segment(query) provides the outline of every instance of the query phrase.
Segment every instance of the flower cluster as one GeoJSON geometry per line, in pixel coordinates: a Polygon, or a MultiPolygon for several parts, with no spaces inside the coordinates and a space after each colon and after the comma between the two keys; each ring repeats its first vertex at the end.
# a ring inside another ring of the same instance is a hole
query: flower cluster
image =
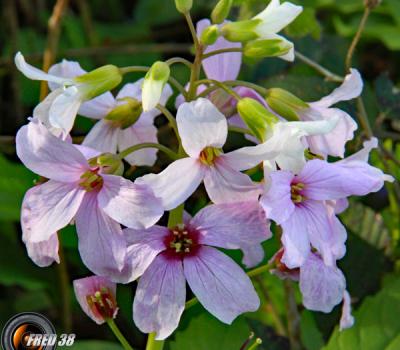
{"type": "MultiPolygon", "coordinates": [[[[351,325],[350,300],[344,276],[335,263],[345,255],[346,230],[336,215],[346,209],[348,197],[377,191],[392,178],[368,163],[368,154],[378,144],[376,139],[367,140],[359,152],[345,158],[345,143],[353,138],[357,125],[350,115],[331,105],[360,96],[363,84],[358,70],[352,69],[338,88],[317,102],[305,102],[283,89],[255,90],[249,85],[237,81],[243,54],[254,57],[276,56],[291,61],[295,58],[293,44],[277,34],[301,12],[302,7],[273,0],[264,11],[248,21],[228,22],[222,14],[229,12],[222,4],[212,16],[214,24],[206,18],[197,23],[196,50],[207,79],[199,80],[199,58],[193,64],[191,82],[179,90],[175,103],[177,110],[175,119],[165,106],[173,92],[170,83],[170,62],[155,62],[142,80],[124,85],[115,97],[110,91],[120,84],[123,74],[135,69],[108,65],[87,73],[77,63],[65,60],[51,67],[47,74],[28,64],[19,52],[15,59],[18,68],[27,78],[48,81],[51,92],[35,109],[29,123],[21,128],[17,135],[17,154],[26,167],[41,176],[40,182],[26,193],[22,206],[21,221],[24,241],[29,255],[37,265],[46,266],[59,261],[57,232],[71,222],[76,225],[82,262],[97,276],[74,282],[77,299],[85,312],[99,324],[116,316],[115,283],[128,283],[139,279],[133,306],[133,318],[138,328],[144,332],[157,334],[157,339],[165,339],[176,329],[185,307],[187,283],[202,306],[223,322],[230,323],[241,313],[258,310],[260,301],[249,277],[240,266],[218,248],[242,250],[242,263],[248,268],[259,265],[264,257],[262,243],[271,238],[270,221],[280,226],[282,247],[271,260],[275,275],[299,281],[304,307],[328,313],[343,300],[342,329],[351,325]],[[157,149],[165,150],[166,146],[158,144],[154,118],[161,113],[165,114],[176,133],[179,149],[175,152],[167,149],[173,160],[165,169],[130,180],[124,177],[124,161],[133,166],[153,166],[157,159],[157,149]],[[202,183],[211,202],[192,217],[183,210],[183,205],[202,183]],[[74,144],[70,135],[77,114],[98,120],[80,145],[74,144]],[[227,152],[224,148],[230,130],[242,131],[253,144],[227,152]],[[263,173],[263,181],[255,182],[245,171],[255,168],[263,173]],[[168,228],[157,224],[165,211],[170,211],[168,228]],[[342,158],[332,162],[328,156],[342,158]]],[[[183,3],[178,8],[187,11],[183,3]]]]}

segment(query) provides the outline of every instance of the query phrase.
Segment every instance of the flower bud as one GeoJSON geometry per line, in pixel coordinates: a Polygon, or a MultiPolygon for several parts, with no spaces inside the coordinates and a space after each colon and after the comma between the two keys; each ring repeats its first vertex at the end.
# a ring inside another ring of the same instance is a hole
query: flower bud
{"type": "Polygon", "coordinates": [[[295,121],[299,120],[298,112],[304,109],[310,108],[308,104],[289,92],[283,89],[279,88],[272,88],[268,90],[266,100],[271,109],[281,116],[290,121],[295,121]]]}
{"type": "Polygon", "coordinates": [[[113,109],[108,113],[104,119],[113,126],[118,128],[125,129],[129,127],[135,123],[139,118],[143,110],[141,102],[134,98],[128,97],[118,100],[124,103],[119,104],[113,109]]]}
{"type": "Polygon", "coordinates": [[[193,3],[193,1],[191,0],[175,0],[175,4],[178,11],[184,14],[189,12],[191,10],[193,3]]]}
{"type": "Polygon", "coordinates": [[[246,124],[249,128],[260,141],[264,141],[268,131],[269,127],[277,122],[278,118],[266,109],[262,104],[255,100],[251,98],[242,98],[237,104],[237,108],[238,112],[246,124]]]}
{"type": "Polygon", "coordinates": [[[119,85],[122,80],[122,76],[117,66],[111,65],[105,65],[94,70],[90,72],[79,76],[73,79],[77,85],[79,89],[83,94],[85,100],[89,100],[110,90],[119,85]]]}
{"type": "Polygon", "coordinates": [[[215,43],[218,38],[219,34],[219,29],[217,25],[211,25],[203,30],[203,31],[200,38],[201,43],[205,45],[211,45],[215,43]]]}
{"type": "Polygon", "coordinates": [[[222,26],[221,31],[222,35],[228,40],[234,42],[244,42],[254,40],[258,38],[258,35],[255,30],[257,26],[262,22],[258,19],[252,19],[250,20],[241,21],[235,22],[231,22],[227,23],[222,26]]]}
{"type": "Polygon", "coordinates": [[[294,46],[290,42],[277,39],[268,39],[264,40],[257,40],[248,42],[244,47],[243,51],[245,56],[255,58],[275,57],[284,55],[289,52],[289,50],[294,46]]]}
{"type": "Polygon", "coordinates": [[[170,70],[169,65],[164,62],[156,61],[152,66],[145,76],[142,87],[142,102],[144,111],[148,111],[156,107],[157,104],[159,103],[163,88],[168,80],[170,75],[170,70]]]}
{"type": "Polygon", "coordinates": [[[104,277],[94,276],[89,277],[73,281],[75,295],[83,311],[94,321],[98,324],[102,324],[109,319],[115,318],[118,312],[118,309],[116,301],[116,285],[104,277]]]}
{"type": "Polygon", "coordinates": [[[222,23],[227,17],[229,14],[233,1],[234,0],[220,0],[217,4],[213,10],[211,14],[211,18],[213,23],[218,24],[222,23]]]}

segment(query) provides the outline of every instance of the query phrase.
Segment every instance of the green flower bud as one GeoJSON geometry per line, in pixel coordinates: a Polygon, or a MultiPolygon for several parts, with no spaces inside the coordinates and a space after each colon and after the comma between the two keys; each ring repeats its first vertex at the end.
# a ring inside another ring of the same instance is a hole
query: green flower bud
{"type": "Polygon", "coordinates": [[[104,119],[108,122],[115,127],[120,127],[118,128],[124,129],[134,124],[139,118],[143,110],[141,102],[133,98],[127,97],[120,100],[125,102],[118,105],[108,113],[104,119]]]}
{"type": "Polygon", "coordinates": [[[191,10],[193,3],[193,1],[191,0],[175,0],[175,4],[178,11],[184,14],[189,12],[191,10]]]}
{"type": "Polygon", "coordinates": [[[251,98],[243,98],[238,102],[237,107],[238,112],[246,124],[249,128],[260,141],[265,141],[266,136],[269,128],[279,120],[276,116],[267,110],[262,104],[255,100],[251,98]]]}
{"type": "Polygon", "coordinates": [[[105,65],[83,75],[74,78],[74,80],[78,86],[79,90],[82,91],[86,100],[89,100],[110,90],[114,88],[119,85],[122,80],[122,76],[117,66],[111,65],[105,65]]]}
{"type": "Polygon", "coordinates": [[[160,99],[163,89],[170,76],[170,69],[169,65],[161,61],[156,61],[152,66],[146,75],[142,87],[142,102],[144,111],[148,111],[155,108],[160,99]]]}
{"type": "Polygon", "coordinates": [[[229,14],[233,1],[234,0],[220,0],[215,7],[212,12],[211,15],[212,22],[218,24],[222,23],[227,17],[229,14]]]}
{"type": "Polygon", "coordinates": [[[254,29],[263,21],[259,19],[252,19],[250,20],[241,21],[235,22],[231,22],[227,23],[222,26],[221,31],[222,35],[228,40],[234,42],[245,42],[257,39],[258,35],[254,29]]]}
{"type": "Polygon", "coordinates": [[[124,170],[124,166],[122,161],[117,155],[110,153],[104,153],[97,157],[96,161],[98,166],[99,165],[102,169],[102,173],[116,175],[120,176],[123,174],[124,170]]]}
{"type": "Polygon", "coordinates": [[[309,108],[309,105],[291,93],[283,89],[279,88],[272,88],[268,90],[266,98],[268,105],[278,114],[286,119],[290,121],[294,121],[299,120],[298,112],[304,109],[309,108]]]}
{"type": "Polygon", "coordinates": [[[245,56],[255,58],[275,57],[281,56],[289,52],[289,51],[293,46],[289,42],[277,39],[268,39],[264,40],[257,40],[246,43],[243,50],[245,56]]]}
{"type": "Polygon", "coordinates": [[[219,29],[217,25],[211,25],[203,30],[203,31],[200,38],[201,43],[205,45],[211,45],[215,43],[218,38],[219,34],[219,29]]]}

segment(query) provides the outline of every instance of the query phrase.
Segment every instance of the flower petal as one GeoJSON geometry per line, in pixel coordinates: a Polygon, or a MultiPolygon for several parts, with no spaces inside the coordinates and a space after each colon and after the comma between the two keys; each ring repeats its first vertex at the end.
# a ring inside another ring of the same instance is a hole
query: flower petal
{"type": "Polygon", "coordinates": [[[212,314],[221,321],[230,325],[236,317],[243,313],[257,310],[260,304],[258,296],[249,278],[239,266],[230,258],[213,247],[201,246],[195,255],[184,258],[184,270],[185,276],[191,289],[198,299],[201,304],[212,314]]]}
{"type": "Polygon", "coordinates": [[[103,182],[103,186],[98,195],[98,201],[99,205],[105,213],[118,222],[130,228],[134,228],[138,229],[147,228],[153,225],[159,220],[163,213],[163,209],[160,200],[155,197],[150,187],[144,185],[136,184],[120,176],[102,174],[103,182]]]}
{"type": "Polygon", "coordinates": [[[67,88],[64,92],[55,98],[49,110],[49,121],[52,126],[58,128],[62,129],[65,133],[69,133],[73,127],[75,119],[82,102],[81,97],[79,92],[75,86],[70,86],[72,87],[67,88]]]}
{"type": "MultiPolygon", "coordinates": [[[[86,73],[86,71],[82,69],[79,63],[74,61],[71,61],[63,59],[62,61],[51,66],[48,71],[49,74],[55,76],[68,79],[72,79],[78,76],[82,75],[86,73]]],[[[54,90],[58,88],[62,87],[62,84],[58,84],[49,80],[48,86],[49,85],[50,90],[54,90]]]]}
{"type": "Polygon", "coordinates": [[[99,151],[104,152],[116,153],[117,149],[117,145],[120,129],[113,127],[111,124],[104,120],[100,120],[95,124],[86,136],[82,144],[85,146],[95,149],[99,151]]]}
{"type": "Polygon", "coordinates": [[[126,253],[126,242],[119,224],[108,216],[103,211],[98,205],[96,193],[87,193],[76,216],[76,227],[79,240],[79,251],[83,262],[91,271],[97,275],[109,277],[112,280],[118,280],[118,276],[124,265],[126,253]]]}
{"type": "Polygon", "coordinates": [[[363,82],[360,74],[357,69],[350,68],[350,74],[346,75],[343,84],[337,88],[329,95],[324,97],[320,100],[312,103],[321,107],[328,107],[338,102],[350,100],[359,96],[360,96],[363,88],[363,82]]]}
{"type": "MultiPolygon", "coordinates": [[[[267,223],[264,212],[256,200],[251,202],[238,202],[227,204],[210,205],[200,210],[190,222],[190,226],[194,227],[200,234],[199,243],[229,249],[241,249],[250,255],[259,253],[258,249],[253,246],[257,246],[267,239],[271,238],[272,234],[267,223]],[[245,233],[242,228],[246,228],[245,233]],[[253,248],[257,251],[253,251],[253,248]]],[[[252,262],[258,259],[244,258],[252,262]]],[[[263,253],[260,258],[255,264],[259,263],[263,257],[263,253]]]]}
{"type": "Polygon", "coordinates": [[[135,183],[149,185],[158,199],[159,197],[165,210],[169,210],[173,209],[182,203],[197,189],[204,177],[205,169],[196,159],[188,158],[184,158],[173,162],[159,174],[148,174],[136,180],[135,183]]]}
{"type": "Polygon", "coordinates": [[[291,199],[291,183],[294,177],[293,173],[286,171],[278,171],[270,173],[270,181],[269,188],[261,198],[260,202],[265,212],[267,217],[273,220],[278,224],[280,224],[288,219],[295,209],[295,207],[291,199]]]}
{"type": "Polygon", "coordinates": [[[346,286],[345,278],[342,272],[335,266],[326,266],[320,257],[313,253],[312,253],[300,268],[300,289],[303,296],[303,304],[308,309],[328,313],[332,311],[333,307],[341,302],[346,286]]]}
{"type": "Polygon", "coordinates": [[[62,85],[70,80],[64,78],[45,73],[45,72],[27,63],[24,58],[21,52],[18,52],[15,56],[15,63],[19,71],[23,73],[27,77],[30,79],[35,80],[50,81],[62,85]]]}
{"type": "MultiPolygon", "coordinates": [[[[235,80],[238,76],[240,70],[242,59],[242,52],[229,52],[212,56],[203,60],[202,63],[204,70],[208,78],[220,81],[235,80]]],[[[206,46],[203,54],[217,50],[233,48],[241,48],[241,43],[237,43],[231,42],[220,36],[214,44],[206,46]]],[[[211,23],[209,19],[204,19],[197,22],[197,35],[200,39],[202,33],[211,23]]]]}
{"type": "Polygon", "coordinates": [[[157,332],[156,339],[161,340],[166,338],[178,327],[179,321],[185,307],[186,288],[185,287],[185,278],[183,272],[182,261],[175,259],[169,259],[162,254],[159,254],[140,279],[137,288],[133,306],[133,315],[135,324],[142,332],[146,333],[157,332]]]}
{"type": "Polygon", "coordinates": [[[18,132],[16,138],[16,145],[17,155],[27,168],[44,177],[63,182],[74,182],[80,179],[83,172],[89,169],[86,159],[71,143],[64,142],[50,133],[38,120],[34,119],[29,124],[22,127],[18,132]]]}
{"type": "Polygon", "coordinates": [[[28,240],[26,242],[26,246],[28,255],[34,263],[40,267],[45,267],[49,266],[55,262],[60,263],[59,255],[58,253],[59,247],[59,243],[57,233],[53,233],[48,240],[42,241],[37,243],[33,243],[28,240]]]}
{"type": "Polygon", "coordinates": [[[207,168],[204,179],[204,184],[208,195],[213,202],[217,204],[224,203],[229,203],[241,201],[248,201],[257,200],[262,191],[261,187],[253,182],[249,176],[233,169],[224,163],[223,159],[218,158],[214,165],[207,168]]]}
{"type": "Polygon", "coordinates": [[[23,234],[23,239],[25,243],[36,243],[49,240],[53,234],[70,223],[78,210],[85,194],[84,190],[72,183],[61,183],[50,179],[48,182],[34,187],[27,191],[23,200],[21,212],[21,223],[23,234]]]}
{"type": "Polygon", "coordinates": [[[204,98],[198,98],[197,100],[190,102],[186,102],[179,106],[176,117],[180,136],[181,136],[183,148],[190,157],[197,158],[202,150],[208,146],[220,148],[225,144],[228,132],[227,127],[227,122],[225,116],[208,100],[204,98]]]}
{"type": "Polygon", "coordinates": [[[143,274],[159,253],[166,249],[164,239],[169,233],[168,228],[156,225],[147,229],[137,230],[128,228],[123,230],[124,235],[127,241],[127,254],[124,267],[118,277],[118,283],[128,283],[134,281],[143,274]]]}
{"type": "MultiPolygon", "coordinates": [[[[157,136],[157,128],[153,124],[147,125],[140,125],[139,123],[135,123],[135,124],[125,129],[120,130],[118,143],[118,147],[120,151],[137,144],[150,142],[154,143],[158,143],[157,136]]],[[[143,166],[153,166],[157,159],[157,149],[153,148],[146,148],[134,152],[130,154],[124,158],[128,163],[132,165],[143,166]]],[[[143,116],[139,117],[142,118],[143,116]]]]}
{"type": "Polygon", "coordinates": [[[351,299],[349,294],[346,289],[343,295],[342,316],[341,314],[340,323],[340,331],[352,327],[354,324],[354,318],[351,313],[351,299]]]}
{"type": "Polygon", "coordinates": [[[106,92],[88,101],[82,103],[79,109],[78,114],[84,116],[88,118],[97,119],[101,119],[105,117],[116,105],[116,101],[113,96],[110,92],[106,92]]]}

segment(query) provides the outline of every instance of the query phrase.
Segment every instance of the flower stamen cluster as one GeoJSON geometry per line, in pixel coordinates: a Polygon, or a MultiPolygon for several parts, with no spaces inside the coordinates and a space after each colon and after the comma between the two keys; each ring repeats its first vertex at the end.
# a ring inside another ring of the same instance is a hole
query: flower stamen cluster
{"type": "Polygon", "coordinates": [[[300,203],[306,200],[306,198],[302,193],[305,187],[303,183],[295,183],[291,185],[291,198],[294,203],[300,203]]]}
{"type": "Polygon", "coordinates": [[[93,313],[98,317],[106,319],[113,319],[117,305],[114,297],[111,291],[107,287],[102,287],[101,289],[96,291],[94,294],[88,295],[86,297],[87,302],[93,313]]]}

